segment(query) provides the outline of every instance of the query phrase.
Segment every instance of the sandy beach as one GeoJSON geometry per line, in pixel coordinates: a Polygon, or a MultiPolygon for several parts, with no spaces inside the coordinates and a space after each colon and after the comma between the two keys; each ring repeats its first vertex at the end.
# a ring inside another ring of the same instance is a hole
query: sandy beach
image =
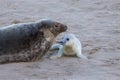
{"type": "MultiPolygon", "coordinates": [[[[2,27],[16,23],[31,22],[43,19],[49,19],[58,21],[67,25],[68,25],[68,29],[67,32],[70,32],[75,34],[80,40],[82,44],[83,49],[82,47],[83,54],[87,56],[89,60],[83,60],[79,59],[76,57],[67,57],[65,56],[55,60],[51,60],[45,57],[44,57],[40,60],[36,62],[29,62],[25,63],[23,62],[19,63],[1,64],[0,67],[0,80],[120,80],[120,0],[0,0],[0,27],[2,27]]],[[[63,33],[57,37],[56,40],[60,38],[64,33],[63,33]]]]}

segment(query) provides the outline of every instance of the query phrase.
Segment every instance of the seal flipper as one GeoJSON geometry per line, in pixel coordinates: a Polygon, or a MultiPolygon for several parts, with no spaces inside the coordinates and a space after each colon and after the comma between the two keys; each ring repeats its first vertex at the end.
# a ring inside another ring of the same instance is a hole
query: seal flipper
{"type": "Polygon", "coordinates": [[[50,59],[56,59],[62,56],[63,55],[64,47],[63,45],[57,44],[53,44],[50,49],[51,50],[59,49],[58,50],[58,52],[50,56],[50,59]]]}

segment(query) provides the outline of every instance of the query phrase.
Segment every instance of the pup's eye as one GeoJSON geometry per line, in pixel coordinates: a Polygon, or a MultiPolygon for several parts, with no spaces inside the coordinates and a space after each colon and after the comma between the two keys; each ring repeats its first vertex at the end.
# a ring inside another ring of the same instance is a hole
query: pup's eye
{"type": "Polygon", "coordinates": [[[68,41],[69,41],[69,38],[65,39],[68,41]]]}

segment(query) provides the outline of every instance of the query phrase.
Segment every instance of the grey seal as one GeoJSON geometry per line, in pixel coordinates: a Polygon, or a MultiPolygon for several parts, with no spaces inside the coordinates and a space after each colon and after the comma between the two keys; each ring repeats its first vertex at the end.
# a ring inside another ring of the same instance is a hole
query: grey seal
{"type": "Polygon", "coordinates": [[[53,42],[55,37],[62,32],[63,32],[67,30],[67,26],[61,23],[55,21],[49,20],[43,20],[39,21],[30,23],[23,23],[15,24],[3,27],[0,28],[0,64],[4,63],[17,62],[27,62],[36,61],[40,59],[49,49],[51,46],[53,42]]]}

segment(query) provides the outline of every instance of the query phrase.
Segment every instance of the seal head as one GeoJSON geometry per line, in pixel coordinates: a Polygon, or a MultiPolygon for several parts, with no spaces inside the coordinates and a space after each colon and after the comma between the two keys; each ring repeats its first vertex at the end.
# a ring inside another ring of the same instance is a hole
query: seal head
{"type": "Polygon", "coordinates": [[[67,26],[58,22],[50,20],[44,20],[40,22],[42,23],[41,24],[42,26],[40,27],[48,29],[52,32],[55,37],[60,33],[66,31],[67,30],[67,26]]]}

